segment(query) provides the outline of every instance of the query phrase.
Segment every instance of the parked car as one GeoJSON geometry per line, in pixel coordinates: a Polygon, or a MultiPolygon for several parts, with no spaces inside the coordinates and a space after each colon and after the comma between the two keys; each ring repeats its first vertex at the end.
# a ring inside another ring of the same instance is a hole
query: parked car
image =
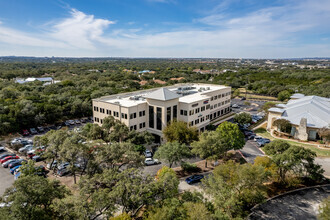
{"type": "Polygon", "coordinates": [[[28,158],[32,159],[33,156],[35,156],[35,149],[31,149],[33,150],[28,151],[26,154],[28,158]]]}
{"type": "Polygon", "coordinates": [[[200,180],[204,178],[204,175],[193,175],[193,176],[186,178],[185,182],[186,181],[189,185],[190,184],[196,183],[202,181],[200,180]]]}
{"type": "Polygon", "coordinates": [[[69,124],[71,125],[75,125],[75,124],[74,120],[68,120],[69,124]]]}
{"type": "Polygon", "coordinates": [[[74,120],[75,124],[81,124],[81,121],[79,119],[75,119],[77,120],[74,120]]]}
{"type": "Polygon", "coordinates": [[[11,140],[10,144],[12,145],[21,144],[21,140],[23,139],[20,138],[13,138],[15,139],[11,140]]]}
{"type": "Polygon", "coordinates": [[[0,146],[0,152],[6,151],[5,146],[4,148],[1,144],[0,146]]]}
{"type": "Polygon", "coordinates": [[[69,128],[70,124],[69,121],[65,121],[64,124],[64,126],[68,126],[69,128]]]}
{"type": "Polygon", "coordinates": [[[18,160],[13,162],[8,165],[9,168],[12,168],[19,165],[22,165],[23,162],[26,162],[26,160],[22,159],[18,159],[18,160]]]}
{"type": "Polygon", "coordinates": [[[1,165],[2,164],[7,161],[11,159],[19,159],[19,157],[17,156],[8,156],[0,160],[1,165]]]}
{"type": "Polygon", "coordinates": [[[18,149],[20,150],[18,150],[20,154],[25,154],[34,148],[33,147],[32,145],[27,145],[21,148],[18,149]]]}
{"type": "Polygon", "coordinates": [[[70,173],[70,172],[67,168],[64,168],[57,170],[57,175],[59,175],[61,177],[70,173]]]}
{"type": "Polygon", "coordinates": [[[29,136],[30,134],[28,130],[27,129],[23,129],[25,130],[22,130],[22,135],[25,136],[29,136]]]}
{"type": "Polygon", "coordinates": [[[64,162],[62,163],[57,166],[58,171],[59,170],[60,170],[65,168],[69,166],[69,163],[68,162],[64,162]]]}
{"type": "Polygon", "coordinates": [[[14,174],[15,171],[19,169],[22,165],[18,165],[10,169],[10,173],[13,174],[14,174]]]}
{"type": "Polygon", "coordinates": [[[235,104],[234,105],[233,103],[232,108],[239,108],[239,105],[235,104]]]}
{"type": "Polygon", "coordinates": [[[149,165],[156,165],[160,163],[157,159],[150,158],[146,158],[144,163],[146,163],[144,164],[148,166],[149,165]]]}
{"type": "Polygon", "coordinates": [[[46,166],[47,169],[51,169],[57,166],[57,160],[54,160],[54,162],[52,164],[50,163],[49,162],[46,166]]]}
{"type": "Polygon", "coordinates": [[[16,154],[14,153],[7,153],[0,155],[0,160],[6,157],[11,156],[16,156],[16,154]]]}
{"type": "Polygon", "coordinates": [[[152,152],[149,150],[145,150],[145,154],[144,152],[146,158],[151,158],[152,156],[152,152]]]}
{"type": "Polygon", "coordinates": [[[8,165],[13,162],[17,161],[19,159],[11,159],[9,160],[5,161],[7,162],[2,163],[2,165],[4,168],[8,168],[8,165]]]}
{"type": "Polygon", "coordinates": [[[42,126],[38,126],[40,127],[37,127],[37,130],[41,133],[45,131],[43,127],[42,126]]]}
{"type": "Polygon", "coordinates": [[[265,144],[270,143],[270,139],[266,138],[263,138],[263,140],[265,144]]]}
{"type": "Polygon", "coordinates": [[[263,139],[258,139],[256,142],[259,148],[260,147],[261,147],[265,145],[265,143],[263,139]]]}
{"type": "Polygon", "coordinates": [[[37,130],[34,128],[30,128],[30,133],[33,135],[38,134],[37,130]]]}
{"type": "Polygon", "coordinates": [[[19,143],[23,145],[24,146],[28,145],[32,145],[33,143],[33,141],[28,139],[29,140],[21,139],[19,143]]]}
{"type": "Polygon", "coordinates": [[[36,162],[44,160],[45,159],[41,156],[43,155],[36,155],[32,157],[32,161],[33,160],[36,162]]]}
{"type": "Polygon", "coordinates": [[[264,139],[263,138],[259,136],[255,136],[254,141],[256,141],[260,139],[264,139]]]}
{"type": "Polygon", "coordinates": [[[253,135],[248,136],[247,139],[250,140],[254,140],[255,136],[256,135],[251,134],[253,135]]]}

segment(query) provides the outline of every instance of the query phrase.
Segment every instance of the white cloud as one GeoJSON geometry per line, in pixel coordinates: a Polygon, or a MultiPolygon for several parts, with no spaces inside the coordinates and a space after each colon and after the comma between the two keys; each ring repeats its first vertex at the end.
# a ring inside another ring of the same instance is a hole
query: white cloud
{"type": "MultiPolygon", "coordinates": [[[[242,16],[231,17],[223,11],[228,7],[229,1],[227,1],[213,13],[207,16],[194,20],[194,24],[200,23],[204,26],[200,28],[188,28],[181,25],[181,29],[155,32],[145,31],[146,27],[131,29],[109,29],[110,25],[116,22],[97,18],[74,9],[70,13],[70,17],[48,24],[43,32],[33,35],[5,27],[0,22],[0,43],[3,42],[15,45],[15,51],[19,56],[26,51],[24,55],[57,56],[115,56],[138,57],[238,57],[261,58],[287,57],[330,56],[330,48],[327,41],[322,41],[306,44],[299,42],[300,35],[313,31],[327,31],[330,27],[330,2],[326,0],[308,0],[302,1],[292,0],[283,6],[264,8],[242,16]],[[27,50],[25,46],[33,46],[33,51],[27,50]],[[42,47],[52,48],[48,50],[40,49],[42,47]],[[24,45],[18,49],[17,45],[24,45]]],[[[0,51],[0,55],[7,55],[11,48],[6,44],[6,50],[0,51]]]]}
{"type": "Polygon", "coordinates": [[[54,38],[64,42],[74,47],[81,48],[93,49],[94,47],[93,41],[102,35],[104,30],[111,24],[116,22],[104,19],[97,19],[92,15],[87,15],[84,13],[75,9],[71,9],[71,17],[65,19],[58,23],[53,26],[54,30],[50,35],[54,38]]]}

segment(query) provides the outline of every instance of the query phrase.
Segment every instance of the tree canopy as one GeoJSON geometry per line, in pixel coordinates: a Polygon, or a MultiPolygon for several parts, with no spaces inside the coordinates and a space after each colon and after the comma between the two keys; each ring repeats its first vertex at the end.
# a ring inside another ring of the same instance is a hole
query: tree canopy
{"type": "Polygon", "coordinates": [[[188,127],[187,123],[182,121],[172,121],[171,123],[166,126],[163,130],[163,133],[165,138],[167,142],[171,142],[176,141],[183,144],[189,144],[194,141],[199,139],[198,138],[198,132],[196,127],[188,127]]]}

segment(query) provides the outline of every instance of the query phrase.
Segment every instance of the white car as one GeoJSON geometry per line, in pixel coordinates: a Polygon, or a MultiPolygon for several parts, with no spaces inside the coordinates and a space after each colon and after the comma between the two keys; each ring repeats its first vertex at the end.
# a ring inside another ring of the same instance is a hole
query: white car
{"type": "Polygon", "coordinates": [[[146,158],[151,158],[152,156],[152,152],[148,150],[146,150],[145,153],[144,153],[146,158]]]}
{"type": "Polygon", "coordinates": [[[145,161],[145,165],[148,165],[146,166],[151,165],[156,165],[160,163],[157,159],[150,158],[146,158],[145,161]]]}
{"type": "Polygon", "coordinates": [[[20,138],[16,138],[11,141],[11,145],[20,144],[22,139],[20,138]]]}
{"type": "Polygon", "coordinates": [[[0,145],[0,152],[5,151],[6,151],[5,147],[4,147],[0,145]]]}
{"type": "Polygon", "coordinates": [[[238,108],[240,107],[236,104],[234,104],[233,103],[232,108],[238,108]]]}

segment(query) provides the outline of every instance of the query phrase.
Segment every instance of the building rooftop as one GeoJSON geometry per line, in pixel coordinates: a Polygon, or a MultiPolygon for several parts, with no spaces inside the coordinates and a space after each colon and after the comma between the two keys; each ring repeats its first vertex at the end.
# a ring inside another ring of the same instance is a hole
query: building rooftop
{"type": "Polygon", "coordinates": [[[168,88],[161,88],[148,94],[144,97],[146,98],[158,100],[165,101],[175,99],[180,97],[180,95],[167,89],[168,88]]]}
{"type": "Polygon", "coordinates": [[[293,124],[299,125],[301,118],[307,118],[307,127],[313,127],[317,128],[326,127],[330,125],[330,99],[322,97],[316,96],[302,96],[302,98],[291,100],[286,104],[284,108],[270,108],[269,111],[282,113],[282,118],[289,120],[293,124]]]}
{"type": "Polygon", "coordinates": [[[221,85],[203,84],[194,84],[185,83],[181,84],[176,84],[176,85],[159,88],[150,89],[146,90],[142,90],[134,92],[118,94],[114,95],[101,97],[93,100],[100,101],[120,105],[126,107],[131,107],[148,101],[145,99],[154,99],[164,101],[173,99],[178,98],[180,102],[191,103],[197,101],[203,100],[209,98],[205,94],[213,91],[226,88],[231,88],[226,86],[221,85]]]}

